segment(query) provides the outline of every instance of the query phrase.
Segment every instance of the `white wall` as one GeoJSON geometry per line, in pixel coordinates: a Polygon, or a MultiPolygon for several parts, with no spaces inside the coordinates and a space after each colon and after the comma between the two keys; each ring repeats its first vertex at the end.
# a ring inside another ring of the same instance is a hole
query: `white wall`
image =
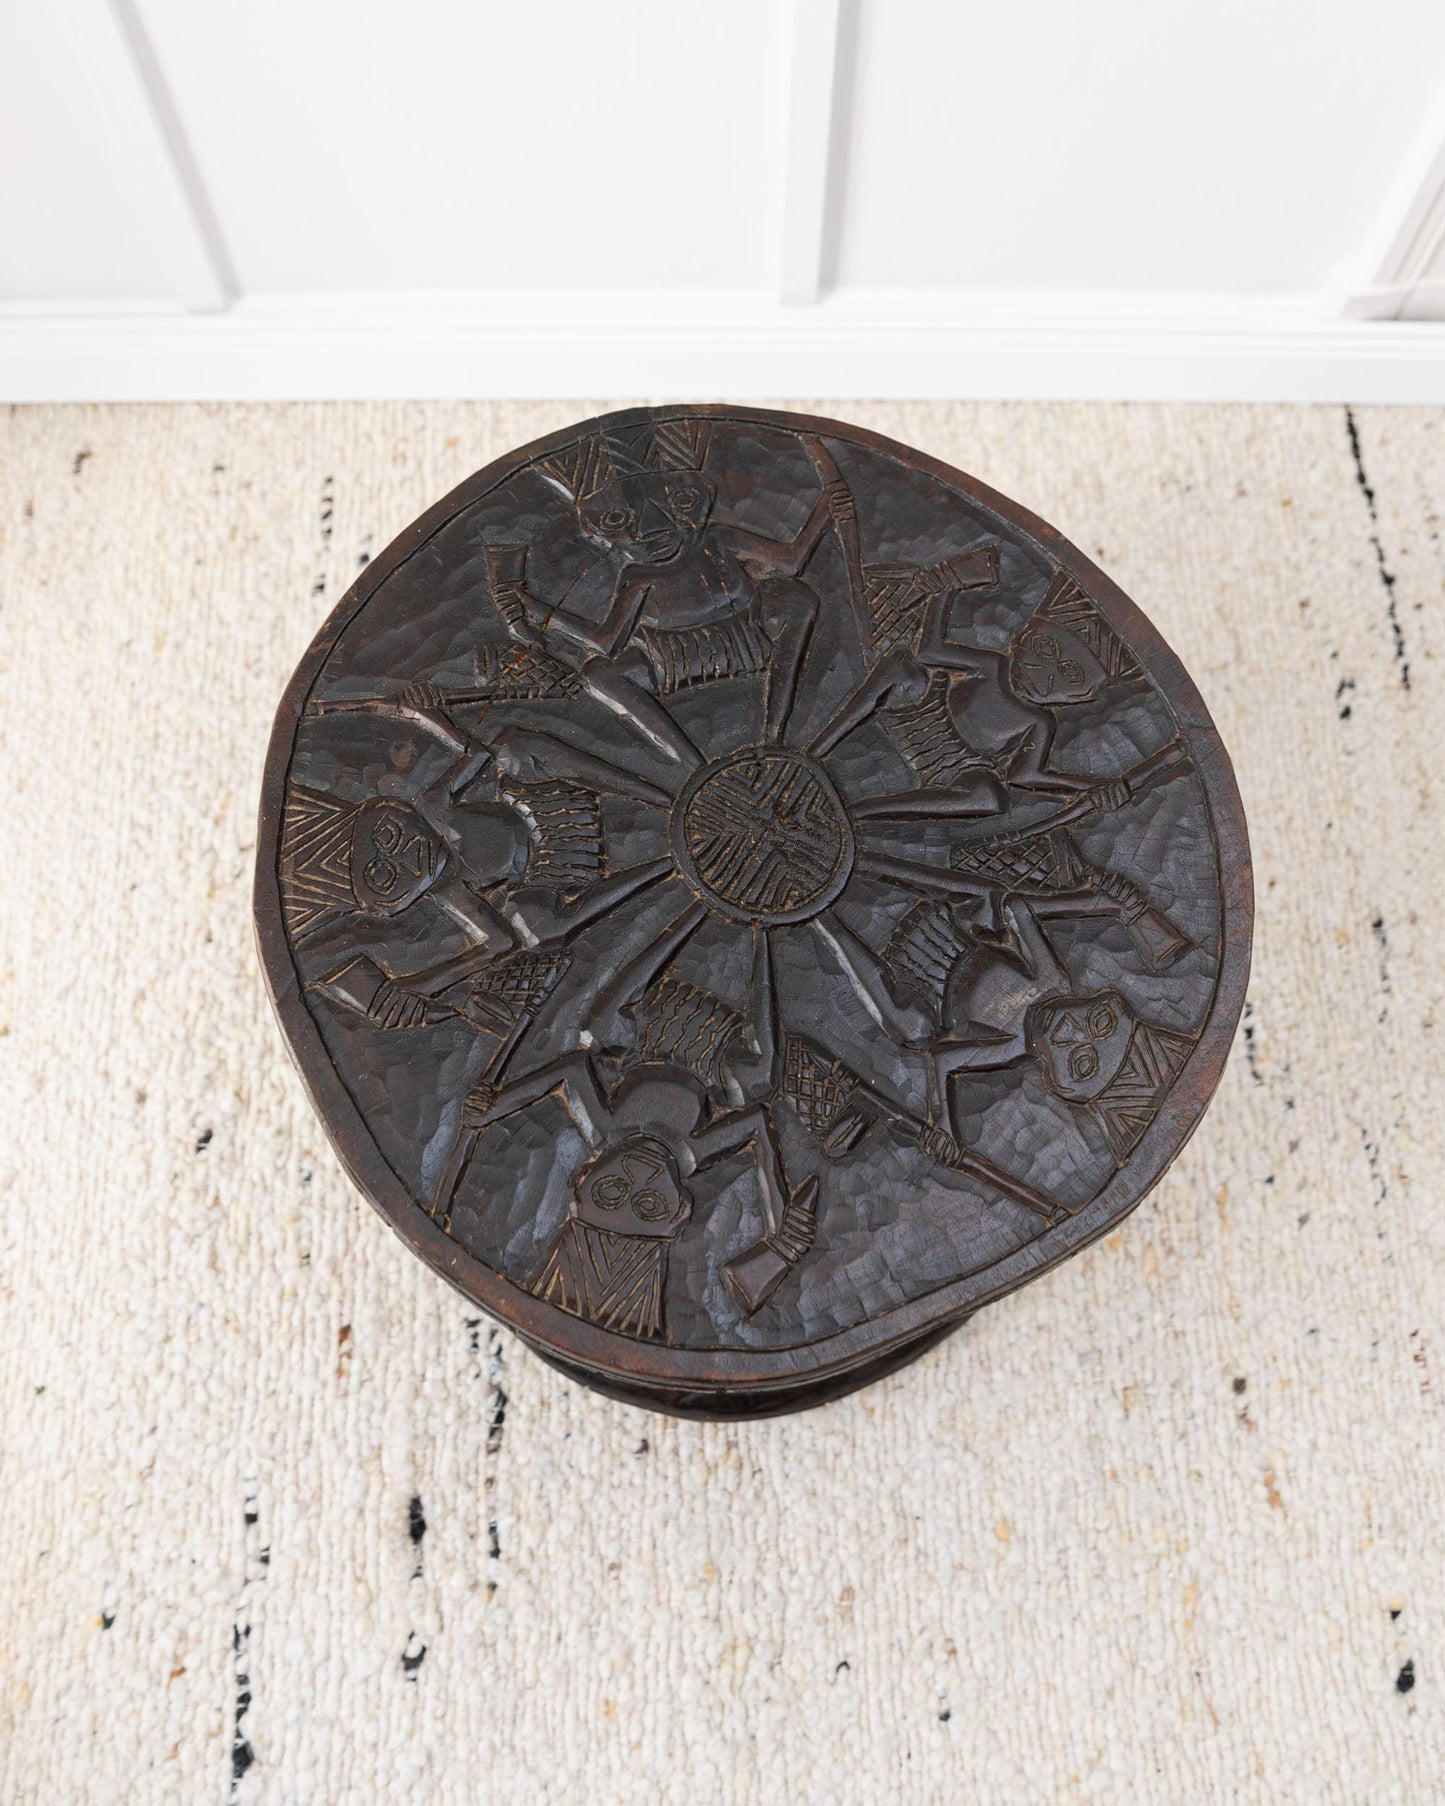
{"type": "Polygon", "coordinates": [[[166,295],[166,270],[147,230],[143,210],[111,153],[112,128],[62,8],[32,0],[0,0],[0,297],[20,298],[166,295]]]}
{"type": "Polygon", "coordinates": [[[772,281],[777,229],[773,172],[780,152],[784,14],[772,0],[522,0],[253,0],[222,6],[195,0],[142,0],[140,11],[167,76],[244,290],[286,291],[334,288],[760,287],[772,281]]]}
{"type": "Polygon", "coordinates": [[[838,276],[843,283],[1306,294],[1358,253],[1386,185],[1445,76],[1445,7],[1435,0],[1008,0],[1005,4],[937,4],[932,0],[863,0],[838,276]]]}
{"type": "Polygon", "coordinates": [[[1321,393],[1445,396],[1445,342],[1434,328],[1379,319],[1430,316],[1445,266],[1445,213],[1425,179],[1445,93],[1445,7],[1433,0],[746,0],[0,0],[0,394],[443,392],[684,387],[719,392],[1321,393]],[[783,222],[819,210],[821,304],[800,310],[779,305],[783,222]],[[793,57],[828,74],[839,17],[835,102],[806,114],[828,180],[811,185],[799,156],[793,57]],[[183,304],[224,309],[220,319],[176,318],[183,304]],[[1400,250],[1408,210],[1430,228],[1400,250]]]}

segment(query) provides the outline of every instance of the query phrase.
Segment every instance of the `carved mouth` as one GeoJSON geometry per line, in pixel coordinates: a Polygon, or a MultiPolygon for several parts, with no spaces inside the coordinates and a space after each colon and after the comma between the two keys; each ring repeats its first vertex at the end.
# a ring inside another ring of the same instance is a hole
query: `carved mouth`
{"type": "Polygon", "coordinates": [[[672,844],[680,867],[701,900],[727,919],[774,925],[805,921],[822,912],[842,891],[853,869],[854,835],[844,803],[823,767],[811,758],[773,745],[747,748],[698,769],[678,797],[671,819],[672,844]]]}
{"type": "Polygon", "coordinates": [[[637,537],[633,543],[637,549],[634,558],[635,563],[648,566],[653,566],[671,563],[679,557],[688,542],[686,536],[679,531],[671,530],[637,537]]]}

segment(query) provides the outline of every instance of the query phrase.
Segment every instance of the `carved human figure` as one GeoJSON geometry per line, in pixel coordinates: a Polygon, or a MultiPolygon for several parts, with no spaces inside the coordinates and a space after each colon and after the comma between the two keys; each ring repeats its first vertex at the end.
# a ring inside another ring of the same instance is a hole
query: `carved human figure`
{"type": "Polygon", "coordinates": [[[835,958],[892,1040],[925,1056],[929,1090],[928,1121],[942,1130],[946,1143],[962,1145],[949,1082],[955,1073],[998,1070],[1032,1058],[1051,1093],[1094,1114],[1105,1131],[1113,1157],[1121,1162],[1138,1139],[1193,1044],[1189,1037],[1140,1021],[1120,993],[1113,988],[1081,997],[1050,943],[1042,923],[1049,918],[1112,916],[1132,926],[1142,950],[1166,964],[1190,944],[1125,881],[1004,894],[996,930],[981,930],[971,910],[941,898],[919,903],[899,920],[886,946],[877,952],[835,920],[826,937],[835,958]]]}
{"type": "Polygon", "coordinates": [[[386,921],[426,902],[449,918],[470,945],[460,954],[408,974],[394,974],[370,956],[357,956],[319,980],[316,987],[385,1028],[414,1028],[461,1012],[479,968],[514,949],[559,941],[671,869],[663,859],[609,873],[603,837],[602,794],[608,792],[665,804],[666,796],[645,780],[543,733],[510,726],[484,738],[458,729],[449,707],[457,701],[430,687],[411,687],[394,697],[312,705],[317,714],[358,707],[381,710],[424,730],[455,754],[455,763],[440,779],[408,798],[375,797],[360,805],[296,783],[287,794],[279,878],[288,928],[300,948],[350,920],[386,921]],[[476,798],[474,786],[487,765],[492,767],[489,797],[476,798]]]}
{"type": "Polygon", "coordinates": [[[945,708],[963,742],[994,757],[1009,784],[1036,791],[1068,793],[1092,789],[1097,781],[1087,774],[1057,770],[1050,764],[1056,728],[1053,711],[1092,702],[1113,684],[1143,682],[1138,666],[1074,578],[1061,571],[1056,574],[1038,607],[1004,653],[963,645],[949,636],[947,598],[936,599],[924,628],[919,662],[946,682],[945,708]]]}
{"type": "Polygon", "coordinates": [[[488,805],[477,807],[453,804],[431,792],[409,797],[373,797],[360,804],[296,782],[288,792],[281,847],[280,880],[286,923],[294,945],[301,947],[355,917],[378,922],[392,919],[424,902],[448,917],[469,941],[496,953],[515,942],[511,929],[479,893],[506,881],[518,872],[519,842],[511,812],[488,805]]]}
{"type": "Polygon", "coordinates": [[[954,784],[966,773],[992,769],[1012,788],[1049,795],[1098,791],[1102,808],[1123,800],[1116,781],[1102,783],[1090,774],[1057,769],[1050,761],[1057,729],[1053,711],[1094,701],[1110,685],[1145,681],[1130,654],[1074,579],[1060,570],[1031,617],[1004,652],[957,642],[949,632],[952,609],[964,590],[985,587],[991,579],[982,565],[982,576],[966,585],[915,587],[915,598],[925,603],[913,638],[894,631],[890,645],[820,737],[830,748],[879,709],[903,756],[924,786],[954,784]]]}
{"type": "MultiPolygon", "coordinates": [[[[723,1281],[748,1314],[756,1313],[813,1243],[817,1198],[816,1178],[789,1186],[766,1101],[776,1090],[770,971],[766,934],[754,939],[751,1026],[716,997],[670,975],[651,978],[631,1008],[637,1032],[616,1079],[605,1080],[594,1053],[579,1051],[552,1061],[518,1079],[476,1086],[466,1102],[461,1136],[441,1183],[438,1205],[446,1211],[480,1132],[552,1094],[558,1097],[592,1151],[570,1180],[568,1214],[530,1283],[532,1291],[560,1308],[621,1333],[645,1339],[665,1338],[667,1251],[689,1221],[694,1205],[691,1179],[736,1152],[751,1151],[767,1229],[761,1239],[723,1267],[723,1281]]],[[[649,961],[636,969],[646,979],[649,961]]]]}
{"type": "Polygon", "coordinates": [[[1048,1091],[1095,1118],[1103,1129],[1115,1161],[1121,1163],[1146,1130],[1162,1097],[1182,1067],[1194,1043],[1189,1036],[1141,1021],[1119,991],[1109,988],[1081,996],[1049,941],[1041,919],[1049,913],[1074,913],[1067,904],[1027,901],[1016,894],[1004,904],[1007,936],[993,947],[976,940],[950,974],[942,1031],[927,1044],[937,1109],[942,1119],[950,1121],[949,1080],[956,1073],[998,1070],[1028,1058],[1036,1063],[1048,1091]]]}
{"type": "Polygon", "coordinates": [[[716,487],[703,469],[707,424],[693,421],[589,437],[541,462],[544,473],[573,503],[579,531],[605,554],[600,565],[585,572],[555,607],[546,607],[527,587],[525,546],[489,546],[492,596],[514,636],[539,640],[561,663],[579,666],[586,686],[612,709],[631,717],[661,749],[689,764],[696,756],[674,719],[656,700],[691,686],[729,677],[761,676],[764,684],[764,738],[779,739],[794,693],[797,673],[818,608],[818,595],[800,575],[831,520],[852,517],[852,499],[820,447],[815,456],[822,488],[804,526],[784,542],[714,518],[716,487]],[[597,592],[599,577],[608,585],[599,615],[584,605],[597,592]]]}

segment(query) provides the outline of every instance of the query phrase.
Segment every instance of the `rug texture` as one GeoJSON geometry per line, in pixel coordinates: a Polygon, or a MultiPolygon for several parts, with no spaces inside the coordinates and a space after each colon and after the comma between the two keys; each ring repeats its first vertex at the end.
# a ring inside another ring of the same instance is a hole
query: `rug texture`
{"type": "Polygon", "coordinates": [[[1233,752],[1253,835],[1259,908],[1251,998],[1217,1102],[1168,1180],[1109,1240],[980,1316],[916,1366],[824,1411],[737,1428],[676,1422],[603,1401],[557,1376],[415,1261],[346,1182],[287,1062],[251,950],[250,893],[258,781],[272,714],[292,665],[368,556],[471,470],[606,403],[18,408],[0,416],[0,708],[4,769],[0,886],[0,1798],[7,1802],[761,1803],[1298,1801],[1412,1805],[1445,1798],[1445,959],[1440,744],[1445,722],[1445,413],[1390,409],[794,403],[886,432],[965,468],[1053,521],[1137,598],[1188,664],[1233,752]]]}

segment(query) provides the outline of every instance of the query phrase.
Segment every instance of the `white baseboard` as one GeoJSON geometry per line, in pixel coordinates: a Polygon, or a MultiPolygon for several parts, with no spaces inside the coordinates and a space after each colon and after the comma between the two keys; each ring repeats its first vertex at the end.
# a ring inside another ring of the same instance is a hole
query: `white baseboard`
{"type": "Polygon", "coordinates": [[[344,293],[245,297],[221,315],[199,315],[143,304],[107,308],[0,306],[0,401],[653,396],[694,398],[815,397],[1445,402],[1445,323],[1331,317],[1324,303],[1218,296],[890,291],[839,293],[813,306],[787,307],[756,293],[511,293],[481,295],[344,293]]]}

